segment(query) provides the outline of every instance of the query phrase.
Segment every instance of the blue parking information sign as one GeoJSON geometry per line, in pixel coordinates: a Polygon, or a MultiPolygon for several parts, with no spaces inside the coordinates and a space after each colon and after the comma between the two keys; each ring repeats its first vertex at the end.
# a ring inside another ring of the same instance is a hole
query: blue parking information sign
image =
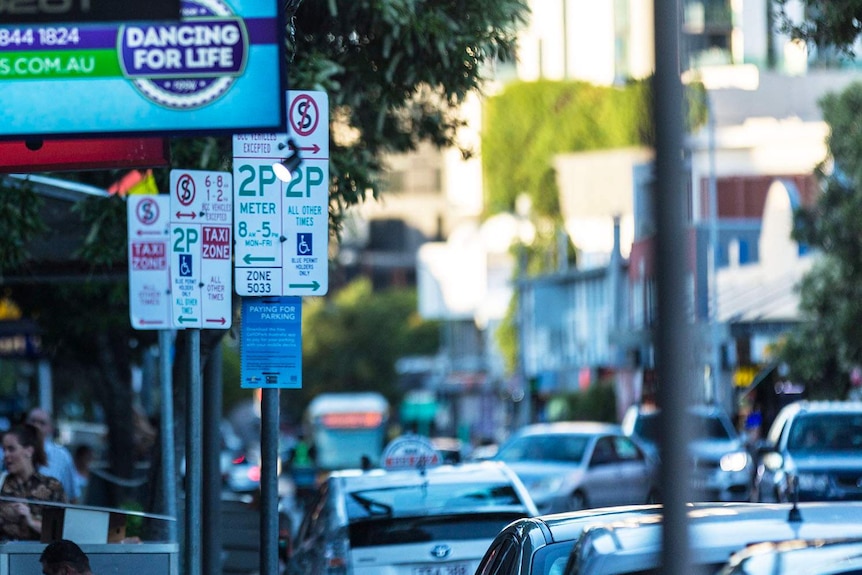
{"type": "Polygon", "coordinates": [[[275,296],[256,298],[242,298],[242,325],[240,345],[241,373],[241,388],[274,388],[297,389],[301,388],[302,347],[301,342],[301,318],[302,298],[298,296],[275,296]]]}

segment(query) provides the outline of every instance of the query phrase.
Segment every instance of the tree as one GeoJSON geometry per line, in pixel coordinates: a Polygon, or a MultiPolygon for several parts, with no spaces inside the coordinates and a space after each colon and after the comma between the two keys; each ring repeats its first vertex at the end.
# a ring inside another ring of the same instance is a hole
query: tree
{"type": "Polygon", "coordinates": [[[806,382],[813,395],[834,398],[845,397],[849,387],[849,375],[854,366],[862,365],[862,258],[862,237],[858,232],[858,223],[862,217],[862,130],[857,119],[862,108],[862,82],[850,86],[840,93],[825,96],[820,103],[824,119],[831,129],[827,141],[830,159],[816,171],[823,190],[814,207],[797,210],[793,238],[816,249],[822,254],[818,262],[805,276],[800,287],[802,323],[790,333],[780,353],[783,360],[787,362],[794,377],[806,382]]]}
{"type": "Polygon", "coordinates": [[[862,0],[831,0],[827,2],[820,0],[777,0],[779,30],[788,33],[794,38],[802,40],[818,48],[836,47],[842,50],[848,55],[854,55],[853,45],[862,31],[858,23],[862,20],[862,0]],[[804,18],[801,20],[794,18],[787,5],[794,7],[801,1],[803,8],[804,18]]]}
{"type": "Polygon", "coordinates": [[[526,3],[521,0],[430,0],[416,3],[410,0],[334,0],[327,2],[304,2],[296,11],[288,39],[290,89],[325,89],[331,100],[331,194],[333,223],[338,226],[345,208],[380,194],[386,154],[413,151],[423,140],[442,147],[457,144],[457,129],[465,124],[459,109],[469,94],[479,91],[496,63],[514,59],[516,34],[527,14],[526,3]]]}

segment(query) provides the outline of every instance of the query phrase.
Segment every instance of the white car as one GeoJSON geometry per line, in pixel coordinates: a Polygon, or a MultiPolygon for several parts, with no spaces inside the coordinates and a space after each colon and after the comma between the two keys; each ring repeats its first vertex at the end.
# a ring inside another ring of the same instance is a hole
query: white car
{"type": "Polygon", "coordinates": [[[307,511],[294,542],[294,550],[288,565],[288,573],[298,575],[468,575],[474,573],[484,553],[495,536],[511,521],[539,513],[518,477],[502,463],[479,462],[405,470],[350,470],[334,472],[322,484],[307,511]]]}
{"type": "Polygon", "coordinates": [[[548,514],[600,507],[656,503],[660,499],[657,483],[657,466],[634,441],[624,435],[618,425],[599,422],[576,421],[532,424],[521,428],[502,445],[493,459],[504,462],[519,476],[542,514],[548,514]]]}

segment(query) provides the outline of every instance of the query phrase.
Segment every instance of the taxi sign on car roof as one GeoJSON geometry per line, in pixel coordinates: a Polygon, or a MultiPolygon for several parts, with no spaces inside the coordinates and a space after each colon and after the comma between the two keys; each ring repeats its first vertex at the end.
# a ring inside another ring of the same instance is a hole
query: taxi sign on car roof
{"type": "Polygon", "coordinates": [[[421,469],[439,465],[442,459],[439,453],[433,446],[429,439],[423,436],[415,435],[405,435],[391,441],[386,447],[382,456],[383,467],[388,470],[403,469],[421,469]]]}

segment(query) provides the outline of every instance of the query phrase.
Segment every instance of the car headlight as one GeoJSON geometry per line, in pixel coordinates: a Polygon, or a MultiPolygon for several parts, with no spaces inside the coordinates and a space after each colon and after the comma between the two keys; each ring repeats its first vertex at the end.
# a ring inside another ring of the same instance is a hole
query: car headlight
{"type": "Polygon", "coordinates": [[[777,452],[769,452],[764,455],[762,460],[765,467],[772,472],[776,472],[783,467],[783,458],[781,454],[777,452]]]}
{"type": "Polygon", "coordinates": [[[798,487],[799,491],[806,491],[821,492],[827,490],[829,481],[827,475],[818,473],[797,473],[798,487]]]}
{"type": "Polygon", "coordinates": [[[748,466],[749,456],[746,452],[734,452],[722,456],[720,460],[720,468],[726,472],[738,472],[743,470],[748,466]]]}

